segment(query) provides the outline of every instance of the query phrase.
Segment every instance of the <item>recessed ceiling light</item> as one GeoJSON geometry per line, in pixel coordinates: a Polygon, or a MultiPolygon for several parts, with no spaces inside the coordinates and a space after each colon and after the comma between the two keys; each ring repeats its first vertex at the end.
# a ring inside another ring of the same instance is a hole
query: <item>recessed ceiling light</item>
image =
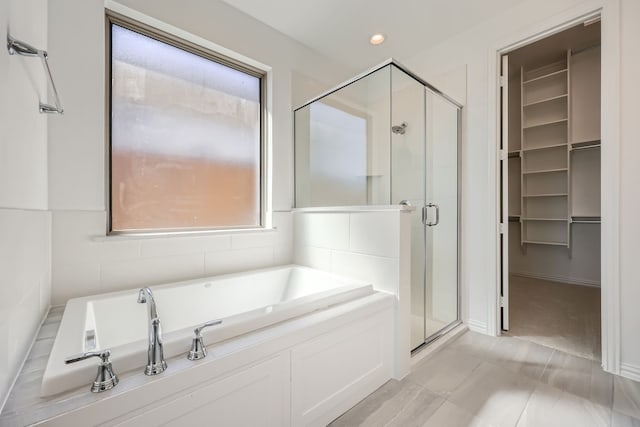
{"type": "Polygon", "coordinates": [[[383,34],[379,34],[379,33],[371,36],[370,40],[370,44],[374,45],[378,45],[381,44],[385,41],[385,37],[383,34]]]}

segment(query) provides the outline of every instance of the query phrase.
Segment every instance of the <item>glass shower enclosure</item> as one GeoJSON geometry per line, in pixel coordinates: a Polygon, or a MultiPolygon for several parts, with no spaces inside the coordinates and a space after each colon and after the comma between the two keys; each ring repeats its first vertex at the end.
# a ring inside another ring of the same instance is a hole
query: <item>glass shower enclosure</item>
{"type": "Polygon", "coordinates": [[[412,212],[411,285],[411,348],[416,350],[445,332],[459,322],[459,175],[460,105],[392,59],[294,110],[295,180],[295,204],[297,208],[315,207],[409,204],[417,208],[412,212]]]}

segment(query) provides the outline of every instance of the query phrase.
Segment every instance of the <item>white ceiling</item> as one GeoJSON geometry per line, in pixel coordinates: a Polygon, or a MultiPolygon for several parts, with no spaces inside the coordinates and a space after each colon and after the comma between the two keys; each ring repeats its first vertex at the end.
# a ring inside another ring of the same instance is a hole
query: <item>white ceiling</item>
{"type": "Polygon", "coordinates": [[[367,68],[392,57],[402,60],[411,57],[420,51],[445,39],[523,0],[266,0],[222,0],[227,3],[323,54],[340,62],[357,69],[367,68]],[[383,45],[371,46],[368,41],[371,35],[379,32],[385,34],[387,39],[383,45]]]}

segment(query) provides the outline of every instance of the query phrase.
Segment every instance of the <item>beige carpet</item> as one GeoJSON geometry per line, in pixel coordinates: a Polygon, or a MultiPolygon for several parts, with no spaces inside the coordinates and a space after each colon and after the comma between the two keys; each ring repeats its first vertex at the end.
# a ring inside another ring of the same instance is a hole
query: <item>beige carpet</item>
{"type": "Polygon", "coordinates": [[[567,284],[511,275],[509,300],[510,306],[510,328],[506,335],[518,337],[575,355],[599,361],[601,356],[600,288],[567,284]]]}

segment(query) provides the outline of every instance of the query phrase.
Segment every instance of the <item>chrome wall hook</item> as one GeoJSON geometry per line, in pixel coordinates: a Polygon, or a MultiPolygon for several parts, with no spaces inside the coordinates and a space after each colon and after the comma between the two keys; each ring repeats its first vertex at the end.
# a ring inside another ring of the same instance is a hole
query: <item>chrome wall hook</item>
{"type": "Polygon", "coordinates": [[[48,55],[46,51],[38,49],[25,42],[16,39],[8,35],[7,38],[7,48],[10,55],[16,55],[35,57],[39,57],[41,60],[49,81],[55,100],[55,106],[53,105],[40,102],[39,107],[40,113],[46,113],[63,114],[63,109],[61,105],[60,100],[55,84],[53,80],[51,71],[48,64],[48,55]]]}

